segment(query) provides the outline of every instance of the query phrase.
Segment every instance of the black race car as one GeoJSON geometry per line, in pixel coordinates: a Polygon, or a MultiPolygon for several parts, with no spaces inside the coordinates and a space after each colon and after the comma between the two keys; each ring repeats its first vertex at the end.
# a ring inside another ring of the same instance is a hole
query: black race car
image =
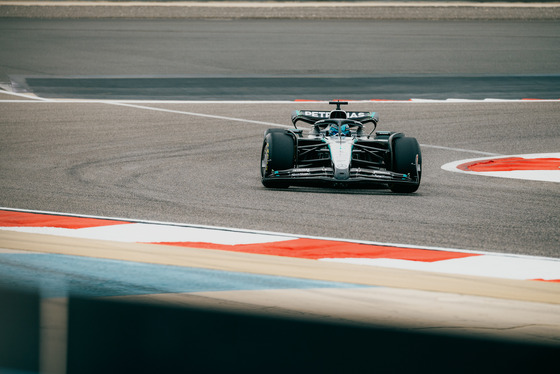
{"type": "Polygon", "coordinates": [[[295,110],[291,117],[294,129],[271,128],[265,131],[261,157],[261,169],[262,185],[271,188],[286,188],[290,186],[333,186],[344,187],[353,185],[383,187],[388,187],[391,191],[399,193],[411,193],[417,191],[420,183],[422,160],[420,146],[416,139],[397,132],[375,131],[379,120],[378,115],[374,112],[345,111],[340,108],[348,102],[335,101],[328,104],[336,105],[336,109],[329,111],[295,110]],[[301,121],[312,126],[305,138],[302,129],[298,129],[296,124],[301,121]],[[364,131],[366,123],[371,123],[374,128],[368,132],[364,131]]]}

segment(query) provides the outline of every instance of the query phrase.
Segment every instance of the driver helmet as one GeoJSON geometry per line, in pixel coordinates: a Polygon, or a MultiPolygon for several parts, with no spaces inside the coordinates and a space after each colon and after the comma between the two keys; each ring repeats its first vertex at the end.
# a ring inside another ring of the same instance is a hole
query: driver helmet
{"type": "MultiPolygon", "coordinates": [[[[341,126],[340,132],[340,136],[350,136],[351,134],[350,129],[348,125],[345,124],[341,126]]],[[[330,129],[329,130],[329,135],[334,136],[334,135],[338,135],[339,132],[338,127],[337,125],[331,125],[330,129]]]]}

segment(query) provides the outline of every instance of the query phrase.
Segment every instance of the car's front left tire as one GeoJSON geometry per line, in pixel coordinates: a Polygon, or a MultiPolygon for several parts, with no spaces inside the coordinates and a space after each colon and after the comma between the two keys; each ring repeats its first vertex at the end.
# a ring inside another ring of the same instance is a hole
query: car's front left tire
{"type": "Polygon", "coordinates": [[[392,150],[392,163],[391,170],[395,172],[409,175],[411,178],[415,178],[417,180],[412,183],[398,183],[390,184],[389,186],[392,192],[401,193],[412,193],[418,190],[420,184],[422,159],[420,147],[416,138],[410,137],[400,137],[395,139],[394,140],[392,150]]]}
{"type": "Polygon", "coordinates": [[[264,186],[270,188],[285,188],[289,187],[289,183],[284,180],[278,180],[270,179],[270,177],[275,171],[280,170],[290,169],[294,167],[295,141],[293,136],[283,129],[270,129],[266,131],[261,154],[261,181],[264,186]]]}

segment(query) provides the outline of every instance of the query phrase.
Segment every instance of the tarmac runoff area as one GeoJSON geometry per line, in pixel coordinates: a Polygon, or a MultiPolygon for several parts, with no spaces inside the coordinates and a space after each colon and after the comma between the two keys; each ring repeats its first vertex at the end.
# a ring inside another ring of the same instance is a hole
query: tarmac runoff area
{"type": "Polygon", "coordinates": [[[0,1],[0,18],[167,18],[190,19],[354,19],[377,20],[553,20],[560,19],[560,3],[518,3],[432,2],[257,2],[114,2],[66,1],[62,2],[36,1],[0,1]]]}

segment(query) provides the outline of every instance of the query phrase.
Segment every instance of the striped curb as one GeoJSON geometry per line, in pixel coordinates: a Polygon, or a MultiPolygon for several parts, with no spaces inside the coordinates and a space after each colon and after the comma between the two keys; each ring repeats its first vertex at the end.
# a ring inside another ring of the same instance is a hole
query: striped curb
{"type": "Polygon", "coordinates": [[[441,168],[448,171],[463,173],[473,175],[479,175],[506,178],[553,182],[560,182],[560,153],[539,153],[532,154],[501,156],[494,156],[490,157],[461,160],[445,164],[441,168]]]}
{"type": "Polygon", "coordinates": [[[147,221],[75,215],[60,213],[0,208],[0,230],[4,230],[88,239],[106,240],[122,242],[145,243],[270,255],[393,268],[510,279],[560,282],[560,260],[552,258],[492,253],[433,247],[425,247],[395,244],[299,236],[278,233],[241,230],[230,228],[203,226],[147,221]]]}

